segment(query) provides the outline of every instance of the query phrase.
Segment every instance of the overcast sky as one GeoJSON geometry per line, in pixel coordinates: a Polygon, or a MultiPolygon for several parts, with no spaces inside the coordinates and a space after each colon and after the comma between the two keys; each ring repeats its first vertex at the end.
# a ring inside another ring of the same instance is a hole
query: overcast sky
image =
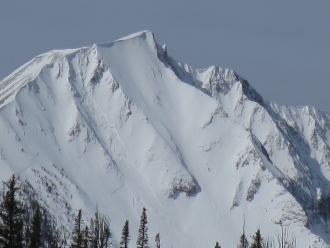
{"type": "Polygon", "coordinates": [[[77,48],[97,43],[109,42],[140,30],[152,30],[158,43],[167,45],[169,55],[196,68],[204,68],[213,65],[234,69],[238,74],[247,79],[254,88],[267,100],[283,104],[299,106],[304,105],[312,105],[330,112],[330,0],[305,1],[301,0],[251,1],[189,0],[94,0],[58,0],[54,1],[34,0],[32,1],[2,1],[0,7],[0,80],[9,75],[12,71],[39,54],[55,49],[77,48]]]}

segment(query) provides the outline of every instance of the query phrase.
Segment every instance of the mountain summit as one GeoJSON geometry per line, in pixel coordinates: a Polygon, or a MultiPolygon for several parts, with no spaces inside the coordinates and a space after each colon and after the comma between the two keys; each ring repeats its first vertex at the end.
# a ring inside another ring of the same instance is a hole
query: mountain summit
{"type": "Polygon", "coordinates": [[[133,244],[137,237],[140,214],[143,207],[147,209],[150,239],[160,232],[163,247],[213,247],[217,240],[222,247],[236,247],[245,218],[247,234],[252,234],[260,227],[263,236],[273,236],[285,225],[297,237],[297,247],[323,247],[330,245],[328,212],[320,207],[330,192],[330,114],[311,107],[287,107],[268,102],[244,79],[231,70],[213,66],[207,69],[197,70],[170,57],[166,47],[157,44],[151,31],[143,31],[112,42],[78,49],[48,52],[31,60],[0,82],[0,180],[7,180],[12,174],[16,174],[33,188],[39,200],[61,223],[68,224],[78,209],[82,209],[85,216],[91,216],[97,203],[101,212],[110,214],[112,233],[118,241],[125,221],[129,220],[133,244]]]}

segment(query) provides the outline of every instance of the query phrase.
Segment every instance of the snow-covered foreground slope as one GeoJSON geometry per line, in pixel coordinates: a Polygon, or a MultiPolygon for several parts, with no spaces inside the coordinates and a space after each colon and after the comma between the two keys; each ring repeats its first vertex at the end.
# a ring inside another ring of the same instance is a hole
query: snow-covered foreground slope
{"type": "Polygon", "coordinates": [[[266,102],[248,83],[231,70],[214,67],[202,70],[196,70],[169,57],[165,48],[157,45],[151,32],[144,31],[110,43],[75,50],[53,51],[37,57],[0,82],[0,180],[6,180],[14,173],[30,183],[38,194],[39,200],[55,214],[61,223],[67,224],[78,209],[82,208],[84,216],[91,217],[97,203],[101,212],[110,215],[113,234],[118,240],[126,218],[130,221],[131,245],[135,245],[142,206],[147,208],[150,241],[159,231],[163,247],[213,247],[216,240],[224,247],[235,247],[241,234],[244,215],[247,225],[246,234],[253,234],[259,226],[263,236],[274,236],[284,224],[297,238],[297,247],[323,247],[330,244],[327,221],[320,217],[318,207],[319,196],[329,194],[330,166],[329,148],[330,144],[330,114],[310,107],[288,107],[266,102]]]}

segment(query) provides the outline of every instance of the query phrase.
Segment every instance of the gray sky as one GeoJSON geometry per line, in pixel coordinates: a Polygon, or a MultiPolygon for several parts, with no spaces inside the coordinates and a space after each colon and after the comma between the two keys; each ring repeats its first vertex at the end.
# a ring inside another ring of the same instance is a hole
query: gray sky
{"type": "Polygon", "coordinates": [[[247,79],[266,100],[289,105],[312,105],[330,112],[330,1],[326,0],[259,1],[183,0],[97,0],[93,1],[79,0],[65,0],[48,1],[42,0],[24,1],[2,1],[0,8],[0,79],[4,78],[24,63],[42,53],[55,49],[77,48],[97,43],[109,42],[140,30],[150,30],[154,32],[157,41],[161,44],[165,43],[171,56],[196,68],[203,68],[213,65],[234,69],[238,74],[247,79]]]}

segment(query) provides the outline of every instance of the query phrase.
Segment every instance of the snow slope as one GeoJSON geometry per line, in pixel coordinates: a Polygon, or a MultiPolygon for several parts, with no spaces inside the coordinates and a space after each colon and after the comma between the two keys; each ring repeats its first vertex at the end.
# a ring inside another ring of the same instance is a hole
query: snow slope
{"type": "Polygon", "coordinates": [[[162,247],[213,247],[217,240],[224,247],[235,247],[241,234],[244,215],[247,225],[246,234],[252,234],[260,227],[263,236],[274,236],[284,224],[297,238],[298,247],[324,247],[330,243],[328,222],[319,216],[318,209],[318,197],[322,194],[329,194],[330,166],[329,148],[330,144],[330,114],[311,107],[289,107],[267,102],[243,79],[232,70],[214,67],[198,71],[168,56],[166,48],[157,44],[151,31],[143,31],[107,44],[102,44],[74,50],[53,51],[37,57],[0,82],[0,180],[7,180],[13,172],[32,185],[43,205],[47,206],[60,222],[68,224],[76,210],[82,208],[84,216],[91,217],[97,203],[101,212],[109,214],[114,237],[119,240],[125,220],[129,219],[132,239],[130,246],[135,245],[142,206],[147,208],[151,244],[156,233],[160,232],[162,247]]]}

